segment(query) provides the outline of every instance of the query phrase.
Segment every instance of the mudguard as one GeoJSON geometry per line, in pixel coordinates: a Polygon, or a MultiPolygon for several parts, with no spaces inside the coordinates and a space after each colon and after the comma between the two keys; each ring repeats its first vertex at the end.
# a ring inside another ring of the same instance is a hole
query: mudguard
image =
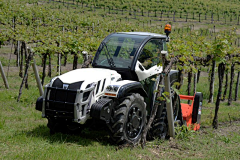
{"type": "Polygon", "coordinates": [[[117,98],[122,98],[126,96],[127,94],[132,93],[138,93],[142,96],[144,97],[148,97],[148,96],[141,83],[139,82],[132,82],[134,83],[129,83],[121,86],[121,87],[118,92],[117,98]]]}

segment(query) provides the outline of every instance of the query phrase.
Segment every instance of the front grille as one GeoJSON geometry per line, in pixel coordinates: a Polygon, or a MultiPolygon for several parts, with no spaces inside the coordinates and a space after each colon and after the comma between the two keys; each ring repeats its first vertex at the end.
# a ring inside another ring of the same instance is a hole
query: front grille
{"type": "Polygon", "coordinates": [[[46,97],[50,97],[45,100],[46,110],[47,111],[55,111],[55,112],[59,111],[59,113],[64,111],[67,112],[71,113],[73,117],[74,107],[74,105],[77,93],[77,90],[64,89],[60,88],[52,87],[48,87],[47,90],[46,97]]]}
{"type": "Polygon", "coordinates": [[[104,79],[102,87],[101,92],[103,92],[105,85],[105,83],[106,79],[104,79]]]}
{"type": "Polygon", "coordinates": [[[63,84],[60,79],[56,79],[51,88],[48,84],[48,86],[46,86],[44,94],[43,105],[43,117],[53,117],[60,118],[71,119],[75,122],[81,123],[84,124],[87,119],[87,114],[89,113],[90,107],[89,107],[91,100],[91,98],[95,89],[96,85],[95,83],[91,84],[85,89],[81,89],[82,81],[70,84],[66,84],[67,88],[63,88],[63,84]]]}
{"type": "Polygon", "coordinates": [[[102,80],[98,81],[96,90],[96,94],[98,94],[99,89],[101,81],[102,80]]]}

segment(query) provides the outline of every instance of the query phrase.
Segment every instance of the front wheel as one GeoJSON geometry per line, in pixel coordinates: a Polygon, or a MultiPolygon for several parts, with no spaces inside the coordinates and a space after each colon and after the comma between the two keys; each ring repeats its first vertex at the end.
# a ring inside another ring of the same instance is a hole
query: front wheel
{"type": "Polygon", "coordinates": [[[140,94],[136,93],[129,95],[120,104],[115,107],[114,108],[113,113],[109,127],[111,131],[111,138],[118,144],[120,144],[129,143],[134,145],[138,143],[141,137],[146,121],[146,105],[144,101],[144,99],[140,94]]]}

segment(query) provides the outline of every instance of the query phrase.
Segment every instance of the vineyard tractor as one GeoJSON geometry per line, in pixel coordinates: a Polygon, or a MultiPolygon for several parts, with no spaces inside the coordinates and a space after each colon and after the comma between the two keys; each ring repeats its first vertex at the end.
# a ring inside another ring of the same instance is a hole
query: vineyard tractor
{"type": "Polygon", "coordinates": [[[76,69],[54,78],[46,85],[43,96],[39,97],[36,103],[36,110],[42,111],[42,117],[48,119],[48,125],[50,133],[61,132],[76,132],[97,123],[106,126],[109,130],[110,136],[116,144],[130,143],[137,144],[141,138],[144,128],[149,120],[150,114],[154,105],[159,106],[154,120],[148,132],[148,137],[153,138],[159,138],[163,139],[170,135],[174,123],[189,125],[190,128],[192,125],[194,130],[198,130],[200,126],[200,122],[202,98],[202,93],[197,92],[194,96],[175,95],[171,86],[178,81],[178,71],[173,70],[168,74],[169,80],[163,82],[169,86],[171,95],[170,103],[158,100],[156,90],[163,92],[167,90],[159,89],[160,73],[164,70],[159,65],[163,54],[167,55],[167,48],[166,41],[168,41],[168,36],[153,33],[141,32],[123,32],[121,33],[113,33],[106,37],[99,46],[92,63],[93,68],[76,69]],[[180,99],[193,100],[192,105],[180,103],[180,99]],[[176,103],[171,103],[175,97],[176,103]]]}

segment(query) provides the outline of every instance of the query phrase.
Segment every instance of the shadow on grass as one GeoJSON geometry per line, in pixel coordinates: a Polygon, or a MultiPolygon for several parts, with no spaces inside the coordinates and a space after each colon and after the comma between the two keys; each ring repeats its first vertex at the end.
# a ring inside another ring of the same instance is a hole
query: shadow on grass
{"type": "Polygon", "coordinates": [[[101,127],[93,128],[93,127],[82,130],[81,133],[70,134],[60,133],[56,133],[51,135],[48,127],[44,125],[40,125],[30,131],[25,131],[24,134],[29,137],[37,137],[42,138],[46,140],[51,143],[66,143],[70,144],[72,143],[78,145],[85,146],[89,146],[94,145],[98,143],[105,146],[110,145],[114,145],[110,139],[109,135],[107,131],[107,128],[101,127]]]}

